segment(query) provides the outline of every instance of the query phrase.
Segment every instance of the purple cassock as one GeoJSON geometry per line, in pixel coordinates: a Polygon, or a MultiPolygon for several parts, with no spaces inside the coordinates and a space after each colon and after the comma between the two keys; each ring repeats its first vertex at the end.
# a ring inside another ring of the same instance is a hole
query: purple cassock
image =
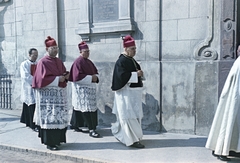
{"type": "Polygon", "coordinates": [[[54,148],[62,142],[66,142],[66,132],[70,121],[72,109],[68,106],[67,85],[66,81],[62,82],[56,82],[56,85],[49,85],[54,81],[57,76],[60,76],[67,72],[65,67],[62,61],[58,58],[53,58],[47,55],[40,59],[37,65],[35,73],[33,79],[32,86],[35,90],[36,102],[36,107],[33,121],[40,127],[39,136],[41,138],[41,142],[46,145],[48,149],[54,148]]]}
{"type": "Polygon", "coordinates": [[[88,59],[81,56],[79,56],[74,62],[70,70],[69,81],[73,82],[72,83],[72,104],[74,109],[73,110],[71,122],[72,127],[76,129],[77,132],[80,129],[77,127],[86,127],[87,125],[89,132],[90,130],[90,136],[95,133],[98,137],[99,135],[92,131],[95,130],[98,123],[97,115],[96,94],[96,84],[98,81],[95,83],[92,82],[92,75],[94,75],[98,74],[98,71],[93,62],[88,59]]]}
{"type": "MultiPolygon", "coordinates": [[[[58,58],[53,58],[49,56],[45,56],[41,59],[40,59],[37,65],[35,73],[33,78],[32,87],[35,88],[41,88],[46,86],[53,82],[56,77],[56,76],[60,76],[66,73],[66,69],[62,61],[58,58]]],[[[58,86],[64,88],[67,86],[66,82],[59,82],[58,86]]]]}
{"type": "Polygon", "coordinates": [[[87,75],[91,75],[98,74],[97,68],[95,66],[89,59],[85,58],[84,58],[81,56],[79,56],[74,62],[71,68],[69,77],[69,81],[75,82],[81,80],[87,76],[87,75]]]}

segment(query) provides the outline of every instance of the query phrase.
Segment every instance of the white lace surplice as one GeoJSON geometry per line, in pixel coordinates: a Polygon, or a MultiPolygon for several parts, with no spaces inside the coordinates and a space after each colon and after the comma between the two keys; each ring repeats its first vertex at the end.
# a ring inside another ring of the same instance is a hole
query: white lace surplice
{"type": "Polygon", "coordinates": [[[97,110],[96,99],[96,88],[95,84],[89,85],[85,85],[79,84],[75,82],[73,82],[72,85],[72,105],[74,106],[74,110],[78,110],[84,112],[93,112],[97,110]]]}
{"type": "Polygon", "coordinates": [[[48,86],[40,89],[36,89],[36,108],[34,117],[34,121],[37,125],[41,126],[42,129],[62,129],[68,126],[70,121],[72,108],[68,107],[67,100],[67,88],[63,88],[52,86],[48,86]]]}
{"type": "Polygon", "coordinates": [[[36,62],[32,62],[28,60],[22,62],[20,66],[21,82],[21,102],[26,103],[28,106],[32,104],[35,104],[35,97],[33,88],[31,87],[33,76],[31,75],[30,68],[32,64],[36,64],[36,62]]]}

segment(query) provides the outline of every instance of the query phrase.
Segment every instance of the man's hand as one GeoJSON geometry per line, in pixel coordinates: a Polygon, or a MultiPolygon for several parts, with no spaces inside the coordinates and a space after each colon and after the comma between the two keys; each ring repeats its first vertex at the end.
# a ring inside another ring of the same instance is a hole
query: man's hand
{"type": "Polygon", "coordinates": [[[142,77],[143,75],[143,71],[142,70],[138,70],[137,73],[138,77],[142,77]]]}
{"type": "Polygon", "coordinates": [[[65,79],[69,80],[68,79],[70,74],[69,73],[63,76],[65,76],[65,79]]]}
{"type": "Polygon", "coordinates": [[[59,76],[59,82],[64,82],[65,80],[65,76],[59,76]]]}
{"type": "Polygon", "coordinates": [[[96,75],[92,75],[92,82],[95,83],[98,81],[98,77],[96,75]]]}

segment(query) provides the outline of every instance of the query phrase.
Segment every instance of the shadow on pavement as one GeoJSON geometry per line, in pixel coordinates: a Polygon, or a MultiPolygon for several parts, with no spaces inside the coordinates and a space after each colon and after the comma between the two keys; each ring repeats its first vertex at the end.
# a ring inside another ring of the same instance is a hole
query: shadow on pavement
{"type": "Polygon", "coordinates": [[[191,138],[189,139],[157,139],[144,139],[142,140],[143,144],[144,144],[149,148],[163,148],[180,147],[204,147],[206,143],[207,139],[208,138],[191,138]]]}
{"type": "Polygon", "coordinates": [[[19,117],[15,117],[13,118],[0,118],[0,122],[13,121],[19,120],[20,121],[19,117]]]}

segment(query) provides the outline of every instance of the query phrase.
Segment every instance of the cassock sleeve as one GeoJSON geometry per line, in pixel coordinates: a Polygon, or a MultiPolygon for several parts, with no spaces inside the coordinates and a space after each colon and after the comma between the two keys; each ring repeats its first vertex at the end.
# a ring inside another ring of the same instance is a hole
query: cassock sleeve
{"type": "Polygon", "coordinates": [[[59,76],[57,76],[54,80],[53,82],[46,86],[58,86],[59,82],[59,76]]]}
{"type": "Polygon", "coordinates": [[[21,78],[25,81],[30,85],[32,84],[32,81],[33,77],[30,72],[30,66],[29,68],[30,65],[26,63],[28,62],[23,62],[20,66],[20,72],[21,78]]]}
{"type": "Polygon", "coordinates": [[[137,72],[131,72],[131,76],[128,82],[129,83],[138,83],[138,77],[137,72]]]}
{"type": "Polygon", "coordinates": [[[77,84],[82,84],[87,85],[92,83],[92,75],[87,75],[87,76],[82,79],[83,80],[76,81],[77,84]]]}

